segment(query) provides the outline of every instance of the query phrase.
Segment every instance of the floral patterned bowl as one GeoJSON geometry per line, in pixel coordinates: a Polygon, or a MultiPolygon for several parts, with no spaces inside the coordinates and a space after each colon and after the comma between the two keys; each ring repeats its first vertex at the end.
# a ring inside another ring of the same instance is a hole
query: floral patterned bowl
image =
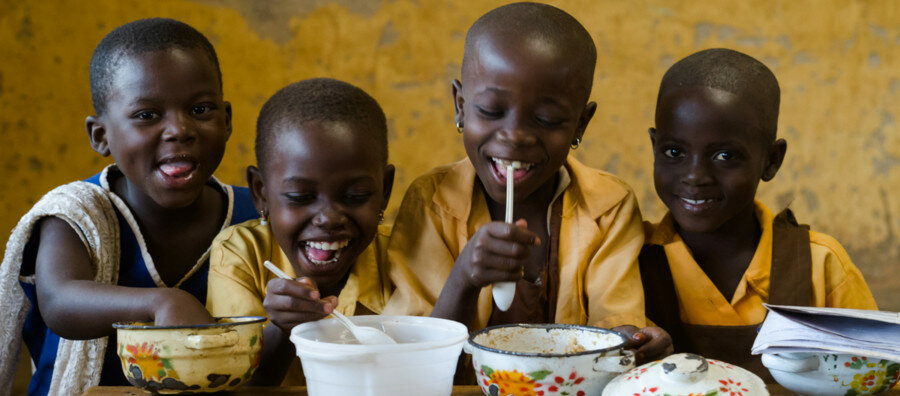
{"type": "Polygon", "coordinates": [[[682,396],[765,396],[769,394],[762,380],[752,373],[742,368],[716,360],[706,359],[698,355],[686,353],[680,353],[643,365],[617,377],[608,384],[602,395],[609,396],[631,395],[636,396],[660,396],[665,395],[682,396]]]}
{"type": "Polygon", "coordinates": [[[117,330],[117,349],[125,376],[132,385],[150,392],[163,394],[209,392],[233,389],[250,379],[259,363],[264,317],[227,317],[216,319],[218,323],[196,326],[154,326],[150,323],[140,322],[117,323],[113,325],[117,330]]]}
{"type": "Polygon", "coordinates": [[[762,354],[762,362],[779,384],[794,392],[805,395],[835,396],[844,395],[852,396],[877,394],[891,389],[900,380],[900,363],[881,359],[845,354],[803,353],[786,353],[782,354],[762,354]]]}
{"type": "Polygon", "coordinates": [[[539,396],[562,395],[580,396],[589,395],[598,395],[613,377],[632,368],[634,364],[633,353],[622,349],[626,343],[624,336],[614,331],[586,326],[559,324],[516,324],[489,327],[472,333],[463,349],[471,355],[478,383],[485,395],[535,395],[539,396]]]}

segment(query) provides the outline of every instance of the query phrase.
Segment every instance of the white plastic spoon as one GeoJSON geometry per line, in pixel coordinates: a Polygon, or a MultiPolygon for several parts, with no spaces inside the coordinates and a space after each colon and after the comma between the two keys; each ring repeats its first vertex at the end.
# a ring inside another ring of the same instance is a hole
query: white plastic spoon
{"type": "MultiPolygon", "coordinates": [[[[396,341],[384,332],[375,328],[366,326],[357,326],[345,316],[334,309],[331,314],[337,321],[346,327],[361,344],[371,345],[380,344],[396,344],[396,341]]],[[[264,266],[280,278],[294,280],[287,275],[272,263],[266,259],[264,266]]]]}
{"type": "MultiPolygon", "coordinates": [[[[498,308],[502,311],[507,311],[511,305],[515,294],[516,286],[516,282],[498,282],[493,285],[492,290],[493,298],[498,308]]],[[[507,167],[506,179],[507,181],[505,222],[509,224],[513,224],[513,206],[514,184],[514,171],[516,167],[510,163],[507,167]]]]}

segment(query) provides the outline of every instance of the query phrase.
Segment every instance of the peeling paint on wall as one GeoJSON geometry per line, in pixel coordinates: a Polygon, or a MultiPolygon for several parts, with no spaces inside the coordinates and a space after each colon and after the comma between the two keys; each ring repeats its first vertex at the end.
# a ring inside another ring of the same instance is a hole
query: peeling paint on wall
{"type": "MultiPolygon", "coordinates": [[[[503,2],[411,0],[267,0],[163,0],[154,2],[98,0],[87,6],[75,0],[6,2],[0,15],[0,131],[0,167],[7,172],[0,185],[5,194],[0,207],[0,228],[7,231],[42,194],[57,185],[92,175],[109,161],[90,150],[82,122],[92,111],[86,70],[92,49],[111,28],[141,17],[162,16],[184,20],[209,36],[219,52],[227,98],[234,106],[234,132],[217,176],[230,183],[243,184],[244,168],[254,160],[252,147],[256,113],[267,98],[284,85],[303,78],[328,76],[346,80],[367,90],[382,104],[390,120],[391,161],[399,167],[389,214],[392,218],[410,180],[431,168],[465,156],[453,124],[449,82],[458,76],[465,30],[478,16],[503,2]]],[[[576,155],[590,165],[616,173],[634,187],[647,219],[656,220],[664,213],[652,185],[652,160],[646,130],[652,123],[659,80],[670,64],[699,49],[730,46],[764,61],[777,75],[783,92],[779,134],[788,140],[787,159],[775,180],[760,185],[759,198],[776,210],[789,204],[801,221],[840,240],[867,278],[881,308],[900,311],[900,234],[900,133],[896,121],[900,95],[900,3],[888,0],[865,1],[833,0],[825,7],[817,0],[695,3],[687,0],[649,0],[635,3],[607,0],[553,1],[581,20],[596,40],[599,56],[592,96],[599,108],[576,155]]]]}

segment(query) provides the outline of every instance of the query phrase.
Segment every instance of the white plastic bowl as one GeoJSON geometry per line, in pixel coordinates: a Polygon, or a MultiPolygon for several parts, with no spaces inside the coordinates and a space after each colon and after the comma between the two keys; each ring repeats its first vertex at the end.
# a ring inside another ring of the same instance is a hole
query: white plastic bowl
{"type": "Polygon", "coordinates": [[[291,332],[290,339],[294,344],[301,361],[309,395],[334,396],[386,396],[419,394],[426,395],[450,395],[452,391],[452,382],[461,348],[468,335],[467,327],[457,322],[443,319],[426,317],[373,315],[350,317],[355,324],[382,329],[399,343],[391,345],[371,345],[347,344],[348,332],[333,318],[298,325],[291,332]]]}

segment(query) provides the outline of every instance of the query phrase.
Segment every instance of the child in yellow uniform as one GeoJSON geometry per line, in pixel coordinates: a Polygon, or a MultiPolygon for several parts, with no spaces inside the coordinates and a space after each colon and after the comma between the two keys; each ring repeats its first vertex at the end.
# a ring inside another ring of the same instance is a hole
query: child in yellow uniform
{"type": "Polygon", "coordinates": [[[741,365],[765,377],[769,374],[749,352],[757,329],[767,313],[762,303],[869,309],[877,306],[863,278],[839,243],[832,238],[799,225],[788,209],[776,216],[754,196],[759,182],[773,179],[785,156],[786,140],[775,138],[780,94],[776,78],[766,66],[747,55],[727,49],[709,49],[689,56],[672,66],[662,79],[656,110],[656,127],[649,130],[654,150],[654,180],[657,194],[670,210],[658,224],[646,224],[647,243],[640,256],[649,319],[672,334],[676,351],[687,351],[741,365]]]}
{"type": "Polygon", "coordinates": [[[406,279],[389,302],[388,312],[424,314],[458,320],[473,329],[508,323],[567,323],[609,327],[618,326],[638,343],[648,342],[638,352],[639,358],[661,355],[669,345],[668,336],[655,327],[638,332],[645,323],[640,280],[636,261],[643,239],[639,209],[633,191],[617,177],[588,167],[568,155],[570,149],[579,145],[597,104],[588,102],[597,52],[589,33],[574,17],[552,6],[533,3],[517,3],[500,7],[479,18],[467,33],[460,80],[452,82],[457,127],[463,139],[468,159],[432,170],[412,183],[402,202],[388,248],[393,276],[406,279]],[[496,308],[491,299],[491,284],[504,281],[517,282],[514,301],[507,312],[496,308]],[[514,224],[504,223],[507,178],[515,178],[514,224]],[[521,165],[513,174],[507,174],[507,164],[521,165]]]}
{"type": "MultiPolygon", "coordinates": [[[[265,327],[261,362],[252,381],[256,385],[281,383],[291,362],[297,360],[293,345],[289,340],[290,330],[297,324],[320,319],[336,310],[346,315],[381,313],[392,289],[383,257],[388,229],[379,229],[392,187],[394,168],[387,163],[387,132],[385,115],[375,100],[357,87],[333,79],[310,79],[289,85],[270,98],[262,108],[257,124],[256,152],[258,167],[248,167],[247,175],[253,201],[263,217],[225,229],[214,241],[211,254],[207,307],[214,316],[267,315],[271,322],[265,327]],[[281,279],[263,266],[269,260],[294,280],[281,279]]],[[[287,383],[296,383],[302,376],[299,368],[293,368],[287,383]]]]}

